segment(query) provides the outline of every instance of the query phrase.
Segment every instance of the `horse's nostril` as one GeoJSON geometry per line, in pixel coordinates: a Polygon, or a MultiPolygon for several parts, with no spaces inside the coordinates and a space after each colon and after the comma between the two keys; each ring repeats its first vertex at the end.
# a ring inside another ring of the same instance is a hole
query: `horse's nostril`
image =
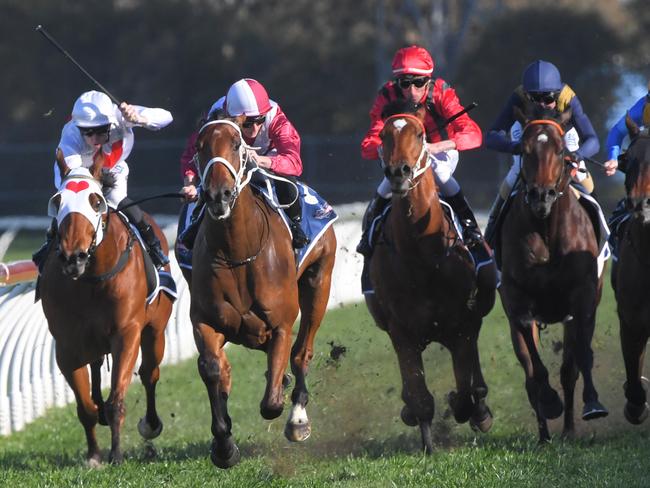
{"type": "Polygon", "coordinates": [[[409,175],[411,172],[411,167],[406,164],[404,164],[401,169],[402,169],[402,174],[405,175],[409,175]]]}

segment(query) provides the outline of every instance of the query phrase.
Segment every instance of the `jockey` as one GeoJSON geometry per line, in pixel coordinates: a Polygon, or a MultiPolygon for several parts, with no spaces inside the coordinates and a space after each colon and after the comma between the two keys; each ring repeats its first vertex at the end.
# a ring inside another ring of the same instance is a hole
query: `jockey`
{"type": "MultiPolygon", "coordinates": [[[[608,160],[604,164],[607,176],[613,176],[618,168],[623,172],[627,168],[619,167],[618,157],[622,152],[623,141],[628,134],[626,124],[626,116],[629,116],[635,124],[641,128],[650,128],[650,82],[648,85],[648,93],[636,101],[616,123],[609,131],[606,142],[608,160]]],[[[618,238],[622,230],[622,224],[629,212],[626,203],[626,199],[624,196],[617,204],[609,220],[609,225],[612,230],[609,241],[613,252],[617,256],[618,238]]]]}
{"type": "MultiPolygon", "coordinates": [[[[144,127],[150,130],[158,130],[170,124],[173,119],[171,113],[164,109],[143,107],[122,102],[118,108],[104,92],[89,91],[82,94],[74,104],[71,119],[63,127],[57,153],[61,152],[69,169],[80,167],[90,168],[97,158],[103,158],[102,177],[106,201],[114,208],[132,203],[127,196],[127,184],[129,168],[126,160],[130,154],[134,143],[133,127],[144,127]]],[[[164,254],[161,245],[152,228],[145,220],[142,210],[136,205],[130,205],[122,211],[138,230],[145,242],[153,263],[159,268],[169,263],[168,257],[164,254]]],[[[32,258],[37,265],[45,258],[49,244],[54,234],[53,229],[48,233],[48,241],[32,258]]],[[[55,163],[54,168],[54,181],[56,188],[60,188],[63,176],[55,163]]]]}
{"type": "Polygon", "coordinates": [[[596,154],[599,149],[599,142],[591,122],[583,110],[580,100],[570,86],[562,82],[559,70],[550,62],[537,60],[527,66],[522,77],[522,84],[514,90],[486,137],[486,147],[513,155],[513,163],[506,177],[502,183],[496,199],[491,208],[485,235],[488,244],[493,247],[496,222],[503,205],[510,195],[517,181],[520,170],[520,163],[522,127],[515,119],[514,106],[525,112],[526,105],[533,103],[545,109],[556,110],[559,114],[570,108],[572,112],[569,129],[564,136],[566,148],[572,153],[572,158],[583,171],[577,172],[575,178],[590,194],[593,189],[593,182],[590,175],[586,172],[584,159],[596,154]]]}
{"type": "MultiPolygon", "coordinates": [[[[425,123],[427,147],[437,186],[442,197],[450,204],[457,215],[463,228],[463,238],[469,248],[482,243],[482,237],[474,215],[464,196],[458,183],[452,175],[459,160],[459,151],[477,148],[482,144],[482,134],[480,128],[466,113],[458,117],[445,127],[446,120],[463,110],[455,91],[444,79],[432,77],[434,63],[430,55],[423,47],[411,46],[397,50],[392,62],[393,80],[386,83],[381,87],[370,111],[370,127],[361,143],[361,154],[363,159],[380,159],[380,155],[382,142],[379,135],[384,125],[381,115],[384,107],[395,99],[402,98],[419,105],[424,104],[427,110],[425,123]]],[[[381,214],[392,196],[389,181],[385,177],[379,185],[373,199],[369,204],[363,219],[363,235],[356,251],[366,257],[370,257],[372,249],[368,236],[373,220],[381,214]]]]}
{"type": "Polygon", "coordinates": [[[640,127],[650,128],[650,96],[650,82],[648,85],[648,93],[635,102],[621,117],[609,131],[606,142],[608,160],[604,163],[607,176],[612,176],[618,167],[618,157],[621,153],[623,141],[628,134],[625,120],[627,115],[640,127]]]}
{"type": "MultiPolygon", "coordinates": [[[[245,78],[234,83],[229,89],[226,95],[213,104],[208,114],[208,119],[222,109],[229,116],[234,117],[243,115],[247,116],[241,127],[245,143],[255,148],[248,151],[248,157],[261,168],[283,177],[293,183],[276,180],[275,187],[278,199],[282,203],[293,202],[287,209],[292,235],[292,246],[297,249],[303,247],[310,241],[301,228],[302,212],[300,198],[296,196],[295,184],[303,169],[300,153],[301,141],[299,134],[277,103],[269,98],[267,92],[261,83],[253,79],[245,78]]],[[[184,185],[181,190],[187,201],[195,201],[198,197],[199,175],[193,161],[196,152],[195,143],[198,136],[198,131],[190,136],[186,148],[181,157],[181,171],[184,185]]],[[[183,233],[181,240],[188,249],[193,248],[193,241],[198,229],[198,219],[194,217],[192,223],[183,233]]]]}

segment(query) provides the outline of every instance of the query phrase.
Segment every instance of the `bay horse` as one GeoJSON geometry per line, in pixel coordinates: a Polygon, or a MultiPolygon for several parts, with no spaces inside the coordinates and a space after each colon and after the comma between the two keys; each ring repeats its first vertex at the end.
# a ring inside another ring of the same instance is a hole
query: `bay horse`
{"type": "Polygon", "coordinates": [[[611,279],[617,302],[617,308],[620,324],[620,337],[626,373],[624,417],[631,423],[637,425],[645,421],[649,412],[646,392],[643,384],[645,380],[642,375],[646,346],[650,333],[650,301],[647,293],[650,288],[650,259],[646,254],[650,248],[650,137],[647,132],[641,133],[639,128],[628,115],[626,123],[631,142],[627,150],[622,156],[619,168],[625,172],[626,202],[631,215],[619,236],[619,255],[612,268],[611,279]]]}
{"type": "MultiPolygon", "coordinates": [[[[402,381],[402,398],[405,404],[401,412],[401,419],[408,426],[419,426],[423,450],[429,455],[432,451],[432,421],[434,414],[434,399],[427,388],[421,354],[428,344],[434,341],[446,347],[451,353],[457,390],[449,394],[449,402],[457,423],[469,422],[473,429],[488,432],[492,423],[492,415],[486,403],[488,389],[482,374],[477,343],[483,317],[488,314],[495,302],[496,270],[493,262],[483,268],[483,274],[477,279],[474,262],[452,222],[445,217],[427,151],[424,126],[425,111],[421,108],[412,113],[384,113],[387,117],[380,135],[383,146],[383,161],[392,192],[392,208],[387,217],[369,264],[369,275],[374,292],[365,295],[368,308],[378,327],[387,332],[397,355],[402,381]]],[[[402,104],[396,104],[389,111],[406,111],[402,104]]]]}
{"type": "MultiPolygon", "coordinates": [[[[57,161],[61,174],[65,176],[59,191],[49,202],[49,214],[57,219],[57,237],[50,249],[39,283],[43,310],[56,343],[56,359],[58,366],[75,395],[78,417],[85,430],[87,445],[87,462],[92,468],[101,464],[101,454],[96,440],[95,427],[98,422],[110,425],[111,439],[110,462],[119,464],[123,459],[120,444],[120,434],[125,416],[124,398],[132,377],[139,349],[143,352],[139,375],[146,391],[146,413],[138,424],[138,430],[146,440],[159,436],[163,426],[156,410],[155,390],[165,346],[164,332],[172,310],[172,299],[161,291],[148,305],[143,252],[130,228],[105,202],[100,181],[101,160],[89,170],[84,168],[69,169],[59,151],[57,161]],[[111,390],[105,404],[102,400],[99,369],[104,356],[112,356],[111,390]],[[87,365],[91,364],[92,395],[87,365]]],[[[167,253],[167,241],[153,220],[146,216],[167,253]]]]}
{"type": "Polygon", "coordinates": [[[591,343],[595,325],[596,309],[601,297],[603,280],[597,264],[598,246],[595,230],[588,214],[569,185],[575,167],[565,157],[564,132],[572,112],[566,111],[558,116],[548,111],[531,118],[516,108],[516,116],[522,125],[521,189],[515,196],[501,228],[502,255],[500,297],[509,322],[514,351],[525,372],[525,385],[529,401],[536,414],[540,443],[551,441],[546,419],[558,418],[565,410],[563,436],[574,435],[574,391],[579,371],[584,381],[582,419],[589,420],[605,416],[609,413],[600,402],[592,378],[593,354],[591,343]],[[564,394],[564,406],[558,394],[549,383],[549,374],[539,355],[539,331],[543,324],[562,322],[564,326],[563,353],[560,378],[564,394]]]}
{"type": "Polygon", "coordinates": [[[275,419],[283,413],[284,389],[288,382],[285,373],[289,359],[295,379],[295,386],[291,395],[292,407],[284,432],[289,441],[303,441],[311,434],[311,425],[306,410],[308,395],[305,378],[313,352],[314,338],[326,311],[336,250],[336,237],[331,226],[317,242],[297,270],[288,226],[262,197],[254,193],[249,184],[253,169],[246,165],[247,148],[241,132],[243,117],[210,120],[200,129],[197,141],[198,166],[201,174],[206,213],[200,225],[194,246],[192,259],[190,316],[199,355],[198,369],[207,389],[211,407],[213,440],[211,446],[211,460],[218,468],[228,468],[240,461],[240,452],[233,438],[227,403],[232,388],[231,369],[224,347],[229,342],[265,352],[267,356],[266,389],[260,405],[260,413],[264,419],[275,419]],[[295,342],[291,345],[292,328],[300,309],[301,315],[299,330],[295,342]]]}

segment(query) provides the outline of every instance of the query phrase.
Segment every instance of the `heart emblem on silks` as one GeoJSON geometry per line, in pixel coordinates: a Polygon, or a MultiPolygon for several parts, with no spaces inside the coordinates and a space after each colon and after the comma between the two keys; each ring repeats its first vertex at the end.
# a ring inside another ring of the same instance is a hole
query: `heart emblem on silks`
{"type": "Polygon", "coordinates": [[[71,181],[66,184],[65,189],[78,193],[88,188],[89,188],[89,183],[86,181],[71,181]]]}

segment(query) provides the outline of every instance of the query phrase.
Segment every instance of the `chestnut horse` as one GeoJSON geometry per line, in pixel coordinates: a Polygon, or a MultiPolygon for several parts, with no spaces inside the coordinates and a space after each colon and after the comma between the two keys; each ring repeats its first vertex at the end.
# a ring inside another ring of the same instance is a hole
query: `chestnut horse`
{"type": "MultiPolygon", "coordinates": [[[[88,446],[87,459],[90,466],[100,465],[101,457],[95,434],[96,423],[109,423],[112,437],[110,462],[121,463],[120,434],[125,415],[124,398],[132,377],[139,349],[143,352],[139,375],[146,391],[147,404],[145,417],[139,421],[138,430],[145,439],[157,438],[163,427],[156,411],[155,389],[159,376],[159,365],[163,357],[165,342],[164,332],[172,309],[172,300],[162,291],[150,304],[146,303],[148,293],[144,269],[143,251],[129,227],[105,202],[98,179],[100,168],[78,168],[70,171],[59,154],[57,161],[62,175],[66,175],[59,192],[50,200],[50,215],[57,218],[58,232],[45,263],[39,283],[44,313],[48,321],[49,329],[56,342],[56,358],[58,366],[75,395],[79,420],[84,427],[88,446]],[[102,400],[99,370],[103,357],[110,353],[112,357],[111,391],[105,405],[102,400]],[[92,370],[92,398],[87,364],[92,370]]],[[[167,244],[163,234],[152,220],[149,220],[167,253],[167,244]]]]}
{"type": "Polygon", "coordinates": [[[305,379],[309,363],[313,355],[313,340],[326,311],[336,250],[336,236],[330,226],[297,269],[288,228],[279,214],[270,207],[262,197],[254,193],[248,183],[253,171],[246,164],[246,147],[240,129],[244,116],[234,119],[211,120],[200,129],[197,141],[197,165],[202,175],[203,197],[206,203],[205,215],[200,225],[193,250],[190,314],[199,355],[198,370],[206,386],[211,406],[213,439],[211,447],[211,459],[216,466],[228,469],[240,460],[239,450],[233,439],[227,405],[231,390],[231,369],[224,347],[229,342],[264,351],[267,356],[266,389],[260,405],[260,413],[264,419],[274,419],[283,413],[285,373],[289,359],[296,382],[291,398],[293,404],[285,429],[285,436],[292,441],[302,441],[310,435],[311,427],[306,411],[308,395],[305,379]],[[291,347],[292,329],[300,308],[301,315],[300,326],[295,342],[291,347]]]}
{"type": "Polygon", "coordinates": [[[522,188],[514,197],[510,211],[506,214],[501,231],[502,254],[500,296],[509,321],[514,351],[525,372],[525,384],[530,404],[535,412],[538,424],[540,443],[550,441],[547,419],[558,418],[565,409],[563,436],[574,434],[574,391],[579,371],[584,381],[582,419],[589,420],[607,415],[607,410],[600,404],[592,378],[593,355],[591,343],[595,325],[596,309],[601,297],[603,278],[597,266],[598,246],[595,231],[588,214],[569,185],[573,166],[565,159],[564,126],[571,118],[571,111],[566,111],[558,118],[546,113],[542,118],[531,120],[516,109],[518,119],[523,126],[521,176],[522,188]],[[564,323],[563,357],[560,375],[564,396],[564,406],[558,394],[549,384],[549,374],[539,355],[539,326],[556,322],[564,323]]]}
{"type": "Polygon", "coordinates": [[[632,424],[641,424],[648,416],[648,408],[646,392],[644,388],[642,374],[646,344],[650,335],[650,304],[648,293],[650,286],[650,258],[645,254],[650,248],[650,136],[646,133],[641,134],[639,128],[628,116],[626,122],[631,141],[628,149],[621,159],[620,168],[626,172],[625,184],[627,197],[627,207],[633,212],[619,237],[619,256],[612,269],[611,279],[618,305],[617,309],[620,321],[620,336],[626,372],[625,395],[627,400],[624,409],[625,418],[632,424]]]}
{"type": "Polygon", "coordinates": [[[419,424],[423,448],[427,454],[432,452],[432,421],[434,414],[434,399],[426,385],[421,352],[433,341],[440,343],[451,352],[457,391],[450,394],[449,399],[456,421],[462,423],[469,421],[472,428],[487,432],[492,425],[492,415],[486,404],[488,389],[482,374],[477,343],[483,317],[488,314],[495,302],[496,270],[493,263],[481,269],[490,276],[485,282],[477,278],[473,260],[450,220],[446,218],[441,204],[427,152],[423,122],[424,112],[420,109],[414,114],[399,113],[388,117],[380,134],[383,145],[383,161],[392,192],[392,205],[369,265],[370,280],[375,293],[366,294],[366,303],[378,327],[387,332],[396,351],[402,380],[402,398],[405,404],[401,413],[402,422],[412,427],[419,424]]]}

